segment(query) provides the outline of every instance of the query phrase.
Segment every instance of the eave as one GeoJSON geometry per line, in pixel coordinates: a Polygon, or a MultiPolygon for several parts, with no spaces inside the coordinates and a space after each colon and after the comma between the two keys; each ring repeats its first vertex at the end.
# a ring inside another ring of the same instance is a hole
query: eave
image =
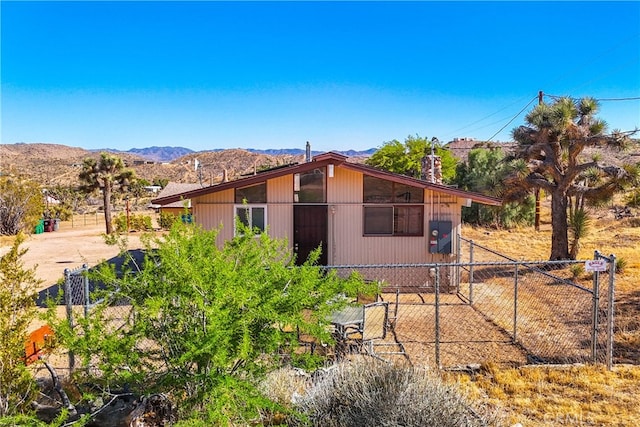
{"type": "Polygon", "coordinates": [[[278,168],[235,180],[151,200],[152,203],[162,205],[226,190],[254,185],[268,180],[292,174],[301,173],[331,164],[372,176],[420,188],[426,189],[460,198],[469,199],[475,202],[487,205],[500,206],[502,201],[496,198],[443,185],[430,183],[425,181],[359,164],[347,162],[347,157],[337,153],[329,152],[314,157],[312,161],[278,168]]]}

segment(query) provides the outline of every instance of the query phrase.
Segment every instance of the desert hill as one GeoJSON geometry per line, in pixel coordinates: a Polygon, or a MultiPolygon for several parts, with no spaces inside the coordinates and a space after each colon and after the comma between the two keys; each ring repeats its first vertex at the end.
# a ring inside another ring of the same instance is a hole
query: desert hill
{"type": "MultiPolygon", "coordinates": [[[[132,153],[122,152],[117,153],[138,176],[151,182],[158,177],[181,183],[197,183],[200,179],[208,183],[221,181],[225,168],[230,179],[244,174],[253,172],[254,168],[258,170],[304,160],[304,156],[259,154],[239,149],[191,153],[169,162],[155,162],[132,153]],[[201,174],[197,173],[194,162],[197,158],[200,165],[201,174]]],[[[74,186],[79,184],[78,176],[84,159],[89,157],[98,158],[101,153],[80,148],[56,144],[34,143],[20,143],[16,144],[0,144],[0,173],[17,172],[40,182],[45,186],[74,186]]]]}

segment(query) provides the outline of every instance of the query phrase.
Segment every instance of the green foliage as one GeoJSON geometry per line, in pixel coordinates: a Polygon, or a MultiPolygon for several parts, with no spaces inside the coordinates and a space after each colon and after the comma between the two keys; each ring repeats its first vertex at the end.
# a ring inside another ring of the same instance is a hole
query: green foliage
{"type": "MultiPolygon", "coordinates": [[[[0,417],[0,427],[30,426],[31,427],[52,427],[52,424],[46,423],[41,421],[34,416],[28,415],[17,415],[11,416],[0,417]]],[[[61,425],[60,423],[55,425],[61,425]]]]}
{"type": "Polygon", "coordinates": [[[84,159],[82,170],[79,175],[82,185],[80,189],[86,193],[90,193],[96,190],[101,189],[103,197],[103,204],[105,215],[106,234],[111,234],[113,231],[111,213],[111,199],[113,195],[113,191],[118,188],[129,185],[136,180],[134,171],[126,168],[122,159],[109,153],[103,152],[98,160],[91,158],[84,159]]]}
{"type": "Polygon", "coordinates": [[[65,204],[60,204],[58,205],[54,205],[49,207],[49,212],[46,216],[52,218],[57,218],[63,221],[69,221],[73,215],[73,211],[72,211],[71,207],[65,204]]]}
{"type": "Polygon", "coordinates": [[[174,222],[178,221],[179,218],[175,215],[170,212],[161,211],[159,217],[159,225],[162,229],[166,230],[170,229],[174,222]]]}
{"type": "Polygon", "coordinates": [[[626,259],[622,257],[618,258],[616,258],[615,263],[615,272],[620,274],[624,273],[625,270],[628,265],[628,263],[626,259]]]}
{"type": "Polygon", "coordinates": [[[235,423],[236,417],[255,418],[259,408],[271,408],[253,387],[263,373],[281,365],[298,347],[297,335],[287,331],[287,326],[327,342],[333,341],[327,327],[329,314],[347,303],[337,295],[356,296],[358,292],[376,292],[375,285],[366,284],[357,275],[344,280],[316,265],[319,252],[315,252],[303,266],[295,267],[286,241],[270,238],[266,232],[256,236],[249,228],[219,249],[216,245],[218,230],[206,231],[198,226],[174,222],[166,236],[150,236],[146,244],[147,257],[142,265],[129,264],[129,269],[119,274],[110,266],[104,266],[92,280],[99,280],[108,286],[107,298],[93,310],[89,319],[79,319],[77,328],[72,331],[66,321],[58,322],[55,328],[59,340],[71,349],[81,361],[95,369],[77,372],[85,375],[98,374],[89,380],[110,387],[128,385],[132,390],[147,393],[157,391],[171,394],[185,413],[199,414],[222,424],[235,423]],[[131,306],[125,313],[107,305],[109,301],[127,301],[131,306]]]}
{"type": "Polygon", "coordinates": [[[596,116],[599,103],[593,97],[576,100],[566,97],[555,100],[551,105],[540,104],[527,114],[525,124],[513,130],[513,138],[518,143],[513,156],[526,163],[526,170],[513,174],[506,179],[505,200],[517,201],[539,188],[551,196],[551,260],[570,259],[568,232],[568,208],[575,210],[582,208],[588,203],[599,204],[631,185],[638,176],[633,167],[602,164],[601,151],[612,148],[623,149],[630,144],[629,134],[616,131],[606,135],[606,122],[596,116]],[[589,159],[585,155],[585,149],[599,150],[589,159]]]}
{"type": "Polygon", "coordinates": [[[41,282],[35,277],[35,269],[25,269],[21,260],[27,249],[19,249],[25,237],[19,233],[14,243],[8,252],[0,257],[0,417],[19,414],[26,412],[36,390],[35,383],[31,373],[26,367],[24,362],[26,341],[30,324],[36,318],[35,293],[36,286],[41,282]]]}
{"type": "Polygon", "coordinates": [[[571,244],[570,253],[571,259],[576,259],[580,248],[580,239],[584,238],[588,233],[590,224],[590,220],[587,212],[583,209],[578,209],[571,213],[569,217],[569,230],[573,238],[571,244]]]}
{"type": "Polygon", "coordinates": [[[15,235],[22,231],[30,233],[33,229],[42,215],[44,206],[42,193],[38,184],[23,177],[12,175],[0,176],[0,235],[15,235]]]}
{"type": "Polygon", "coordinates": [[[572,278],[575,279],[579,278],[585,272],[584,265],[585,264],[572,264],[570,268],[570,270],[572,274],[572,278]]]}
{"type": "MultiPolygon", "coordinates": [[[[147,215],[129,213],[129,230],[134,231],[149,231],[153,230],[153,225],[151,216],[147,215]]],[[[124,212],[115,217],[113,221],[115,228],[118,233],[123,233],[127,232],[127,216],[124,212]]]]}
{"type": "MultiPolygon", "coordinates": [[[[504,185],[504,178],[522,166],[518,162],[506,161],[504,153],[501,149],[476,148],[470,151],[468,158],[468,162],[459,164],[455,181],[459,188],[469,191],[485,194],[501,198],[505,190],[504,185]]],[[[535,212],[535,200],[531,195],[518,202],[506,203],[498,207],[474,204],[470,207],[463,207],[463,220],[469,223],[509,228],[524,224],[529,225],[533,223],[535,212]]]]}
{"type": "Polygon", "coordinates": [[[153,183],[153,185],[157,185],[161,187],[162,188],[167,187],[165,186],[169,183],[169,179],[165,178],[154,178],[153,183]]]}
{"type": "Polygon", "coordinates": [[[640,188],[637,188],[628,193],[625,199],[625,202],[628,206],[637,208],[640,207],[640,188]]]}
{"type": "Polygon", "coordinates": [[[373,360],[338,365],[327,373],[325,378],[315,384],[302,398],[299,404],[300,411],[309,416],[312,426],[332,427],[353,426],[484,426],[489,424],[491,413],[482,418],[452,386],[446,385],[441,379],[423,369],[385,363],[373,360]]]}
{"type": "MultiPolygon", "coordinates": [[[[408,136],[403,143],[396,140],[386,142],[371,156],[364,162],[368,165],[396,173],[410,176],[416,178],[420,178],[422,173],[422,160],[424,156],[430,154],[431,148],[435,143],[429,141],[425,138],[417,136],[408,136]]],[[[435,154],[441,158],[443,179],[445,183],[451,182],[455,177],[457,161],[449,151],[439,146],[435,145],[435,154]]]]}

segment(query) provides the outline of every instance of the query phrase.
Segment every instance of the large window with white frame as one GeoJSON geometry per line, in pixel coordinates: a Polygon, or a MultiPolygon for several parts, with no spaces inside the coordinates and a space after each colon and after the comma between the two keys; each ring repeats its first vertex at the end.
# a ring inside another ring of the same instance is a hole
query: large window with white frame
{"type": "MultiPolygon", "coordinates": [[[[240,223],[247,227],[251,228],[256,234],[259,234],[266,231],[267,221],[267,205],[252,205],[244,204],[234,206],[235,217],[237,217],[240,223]]],[[[239,235],[239,230],[235,226],[235,234],[239,235]]]]}

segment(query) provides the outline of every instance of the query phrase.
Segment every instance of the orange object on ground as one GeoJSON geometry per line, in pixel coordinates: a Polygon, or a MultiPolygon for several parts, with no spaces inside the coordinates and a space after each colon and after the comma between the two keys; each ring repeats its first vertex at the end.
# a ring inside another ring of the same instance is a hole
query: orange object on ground
{"type": "Polygon", "coordinates": [[[46,347],[50,347],[53,341],[54,333],[49,325],[45,325],[31,332],[25,344],[25,348],[26,364],[28,365],[38,360],[39,356],[46,347]]]}

